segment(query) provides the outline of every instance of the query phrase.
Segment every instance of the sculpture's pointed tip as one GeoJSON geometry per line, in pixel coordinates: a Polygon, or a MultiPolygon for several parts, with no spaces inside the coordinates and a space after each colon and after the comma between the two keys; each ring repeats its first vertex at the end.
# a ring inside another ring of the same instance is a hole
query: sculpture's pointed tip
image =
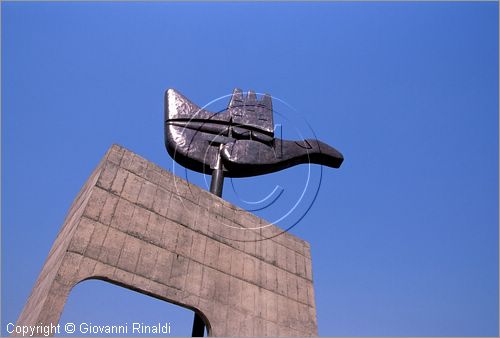
{"type": "Polygon", "coordinates": [[[171,88],[166,91],[165,96],[165,121],[172,119],[187,118],[192,118],[201,111],[201,108],[192,102],[175,89],[171,88]]]}
{"type": "Polygon", "coordinates": [[[317,144],[319,152],[319,159],[320,159],[318,164],[320,164],[335,168],[339,168],[344,161],[344,157],[341,152],[325,143],[318,140],[314,140],[317,144]]]}
{"type": "Polygon", "coordinates": [[[165,95],[164,96],[166,100],[177,92],[174,90],[176,89],[170,88],[165,91],[165,95]]]}
{"type": "Polygon", "coordinates": [[[175,89],[173,88],[169,88],[171,89],[167,89],[165,93],[165,98],[167,101],[174,102],[180,100],[189,100],[186,98],[179,92],[175,89]]]}

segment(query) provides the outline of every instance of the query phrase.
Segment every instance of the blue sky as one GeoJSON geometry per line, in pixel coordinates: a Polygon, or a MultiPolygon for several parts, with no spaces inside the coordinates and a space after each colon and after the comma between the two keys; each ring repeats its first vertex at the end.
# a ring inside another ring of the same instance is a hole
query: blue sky
{"type": "MultiPolygon", "coordinates": [[[[392,3],[166,3],[2,3],[2,330],[19,315],[74,197],[110,145],[115,142],[184,177],[185,171],[173,165],[163,146],[163,91],[174,87],[201,106],[232,91],[233,87],[270,93],[286,103],[274,102],[286,138],[312,135],[342,151],[346,159],[340,170],[311,166],[311,186],[296,210],[278,225],[285,227],[301,221],[290,231],[311,243],[319,330],[319,335],[498,336],[498,160],[498,3],[392,3]],[[307,213],[302,217],[320,185],[318,196],[307,213]]],[[[190,335],[192,312],[100,282],[88,281],[74,288],[61,321],[106,323],[130,320],[149,322],[170,320],[173,335],[190,335]]],[[[226,180],[224,198],[242,207],[269,194],[277,184],[285,191],[275,204],[256,213],[270,220],[279,219],[298,200],[310,168],[301,165],[273,175],[232,181],[226,180]]],[[[204,187],[204,176],[188,171],[187,178],[204,187]]],[[[223,107],[228,101],[221,100],[212,106],[223,107]]]]}

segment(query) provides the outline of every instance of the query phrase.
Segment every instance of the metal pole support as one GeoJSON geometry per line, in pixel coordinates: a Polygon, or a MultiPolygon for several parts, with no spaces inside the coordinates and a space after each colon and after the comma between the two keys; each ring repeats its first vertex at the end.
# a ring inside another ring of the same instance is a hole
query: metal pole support
{"type": "Polygon", "coordinates": [[[202,318],[195,312],[193,326],[192,333],[192,337],[204,337],[205,325],[202,318]]]}
{"type": "Polygon", "coordinates": [[[216,165],[212,172],[212,177],[210,187],[210,192],[220,197],[222,196],[223,185],[224,179],[224,174],[222,161],[220,153],[221,153],[223,145],[221,144],[220,143],[219,149],[216,165]]]}
{"type": "MultiPolygon", "coordinates": [[[[219,150],[216,165],[212,172],[212,177],[210,187],[210,192],[220,197],[222,196],[223,185],[224,179],[224,173],[223,169],[222,160],[220,154],[223,145],[221,143],[219,150]]],[[[205,329],[205,324],[200,316],[195,312],[192,333],[192,337],[203,337],[205,329]]]]}

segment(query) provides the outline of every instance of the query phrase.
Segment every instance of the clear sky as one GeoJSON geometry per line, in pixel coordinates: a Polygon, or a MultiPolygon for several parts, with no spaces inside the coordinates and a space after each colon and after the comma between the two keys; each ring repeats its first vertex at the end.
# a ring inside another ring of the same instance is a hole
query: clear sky
{"type": "MultiPolygon", "coordinates": [[[[232,181],[226,180],[224,198],[247,209],[278,185],[284,190],[275,204],[256,213],[270,220],[278,219],[300,199],[297,209],[277,224],[286,227],[298,222],[291,232],[311,242],[319,335],[498,336],[498,237],[498,3],[239,3],[2,3],[2,334],[7,323],[16,321],[74,197],[111,144],[117,143],[184,177],[186,172],[174,166],[163,145],[163,95],[166,88],[175,88],[201,106],[232,91],[233,87],[270,93],[284,102],[274,100],[287,138],[310,133],[343,152],[346,160],[339,170],[311,166],[311,183],[303,199],[299,198],[307,177],[308,166],[299,166],[273,175],[232,181]],[[304,214],[319,186],[318,195],[308,213],[304,214]]],[[[107,323],[171,321],[173,335],[190,335],[192,312],[100,282],[84,282],[72,291],[61,321],[107,323]]],[[[204,187],[204,176],[188,171],[188,179],[204,187]]],[[[214,105],[225,106],[226,99],[214,105]]]]}

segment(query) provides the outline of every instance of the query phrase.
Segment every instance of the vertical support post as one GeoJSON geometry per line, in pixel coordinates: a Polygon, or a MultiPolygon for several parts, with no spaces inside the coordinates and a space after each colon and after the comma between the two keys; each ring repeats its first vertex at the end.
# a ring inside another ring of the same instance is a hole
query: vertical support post
{"type": "Polygon", "coordinates": [[[221,144],[220,143],[219,150],[217,157],[216,165],[212,172],[212,177],[210,187],[210,192],[220,197],[222,196],[223,185],[224,179],[224,174],[222,161],[220,153],[221,153],[223,145],[221,144]]]}
{"type": "MultiPolygon", "coordinates": [[[[222,196],[223,185],[224,179],[224,175],[222,161],[220,154],[224,145],[220,144],[215,168],[213,169],[210,187],[210,192],[220,197],[222,196]]],[[[201,317],[195,312],[192,333],[192,337],[204,337],[205,325],[201,317]]]]}
{"type": "Polygon", "coordinates": [[[214,169],[212,173],[212,176],[210,188],[210,192],[220,197],[222,196],[223,182],[224,181],[223,170],[219,169],[214,169]]]}
{"type": "Polygon", "coordinates": [[[192,333],[192,337],[204,337],[205,325],[201,317],[195,312],[193,326],[192,333]]]}

